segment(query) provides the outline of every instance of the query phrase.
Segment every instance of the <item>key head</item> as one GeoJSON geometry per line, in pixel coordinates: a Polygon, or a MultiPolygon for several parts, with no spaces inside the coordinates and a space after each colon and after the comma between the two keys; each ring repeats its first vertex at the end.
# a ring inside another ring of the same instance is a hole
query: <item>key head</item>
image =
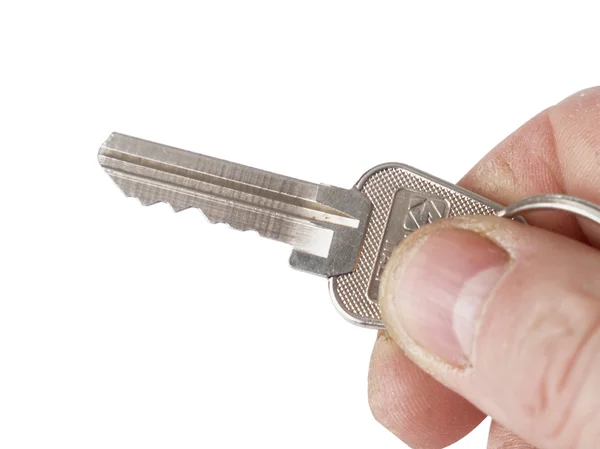
{"type": "Polygon", "coordinates": [[[425,225],[441,218],[466,215],[494,215],[504,207],[474,193],[403,164],[391,163],[374,167],[362,176],[355,188],[371,202],[372,208],[358,257],[353,272],[331,277],[329,281],[331,295],[335,305],[345,318],[355,324],[366,327],[384,329],[378,299],[381,276],[394,248],[411,233],[425,225]]]}

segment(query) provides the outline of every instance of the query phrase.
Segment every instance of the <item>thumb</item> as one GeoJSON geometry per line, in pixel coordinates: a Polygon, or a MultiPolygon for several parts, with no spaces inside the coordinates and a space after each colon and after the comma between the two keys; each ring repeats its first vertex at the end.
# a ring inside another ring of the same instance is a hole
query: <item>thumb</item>
{"type": "Polygon", "coordinates": [[[411,359],[442,383],[459,393],[503,425],[541,449],[566,448],[588,449],[600,447],[600,252],[563,236],[506,219],[491,217],[464,217],[434,223],[415,233],[396,249],[385,271],[380,293],[382,313],[389,333],[411,359]]]}

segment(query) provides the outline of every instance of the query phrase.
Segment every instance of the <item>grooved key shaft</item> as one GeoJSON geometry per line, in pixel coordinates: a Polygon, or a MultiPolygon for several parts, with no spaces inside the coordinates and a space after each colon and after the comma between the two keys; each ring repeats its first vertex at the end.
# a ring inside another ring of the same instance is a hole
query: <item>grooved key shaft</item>
{"type": "Polygon", "coordinates": [[[334,276],[352,271],[359,252],[371,206],[368,200],[357,191],[306,182],[218,159],[120,134],[114,132],[100,148],[98,159],[103,168],[127,196],[137,197],[144,206],[162,202],[169,203],[176,212],[192,207],[200,209],[211,223],[226,223],[238,230],[255,230],[262,236],[289,244],[294,248],[290,261],[294,268],[326,276],[334,276]]]}

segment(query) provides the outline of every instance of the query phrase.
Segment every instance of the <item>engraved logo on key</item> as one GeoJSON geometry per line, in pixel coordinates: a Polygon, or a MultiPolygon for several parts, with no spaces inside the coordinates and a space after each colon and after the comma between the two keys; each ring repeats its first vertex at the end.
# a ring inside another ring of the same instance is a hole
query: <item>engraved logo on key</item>
{"type": "Polygon", "coordinates": [[[420,194],[415,193],[410,197],[409,202],[408,212],[405,217],[404,222],[404,228],[409,231],[413,231],[418,229],[424,225],[444,217],[444,213],[447,208],[447,203],[443,200],[435,198],[430,198],[424,197],[420,194]]]}
{"type": "Polygon", "coordinates": [[[450,211],[450,204],[446,199],[406,189],[401,189],[396,192],[390,211],[384,233],[371,277],[368,290],[368,296],[371,301],[377,302],[380,279],[393,250],[409,234],[427,224],[439,219],[447,217],[450,211]]]}

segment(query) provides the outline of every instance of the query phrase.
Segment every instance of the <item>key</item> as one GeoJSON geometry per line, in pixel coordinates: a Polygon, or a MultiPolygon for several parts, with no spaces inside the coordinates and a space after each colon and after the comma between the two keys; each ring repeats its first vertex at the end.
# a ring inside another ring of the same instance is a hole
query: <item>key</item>
{"type": "Polygon", "coordinates": [[[100,164],[126,196],[137,198],[145,206],[161,202],[167,203],[177,212],[192,207],[200,209],[211,223],[225,223],[238,230],[255,230],[262,236],[289,244],[293,247],[289,263],[293,268],[329,278],[330,292],[334,303],[345,319],[364,327],[383,328],[378,301],[378,288],[382,273],[393,249],[410,233],[435,220],[456,215],[497,213],[502,207],[482,197],[402,164],[387,164],[378,166],[365,173],[354,187],[346,189],[303,181],[113,132],[100,148],[98,155],[100,164]]]}
{"type": "Polygon", "coordinates": [[[233,229],[257,231],[262,236],[293,246],[290,263],[293,268],[327,277],[333,302],[341,314],[352,323],[369,328],[384,328],[378,303],[379,282],[393,249],[411,233],[435,220],[464,215],[494,215],[510,217],[521,211],[543,208],[554,208],[576,213],[600,223],[600,208],[592,203],[562,195],[549,195],[524,200],[506,208],[478,195],[403,164],[389,163],[375,167],[365,173],[352,188],[346,189],[303,181],[113,132],[100,148],[98,158],[101,166],[127,196],[137,198],[145,206],[161,202],[169,203],[176,212],[192,207],[200,209],[211,223],[228,223],[233,229]]]}

